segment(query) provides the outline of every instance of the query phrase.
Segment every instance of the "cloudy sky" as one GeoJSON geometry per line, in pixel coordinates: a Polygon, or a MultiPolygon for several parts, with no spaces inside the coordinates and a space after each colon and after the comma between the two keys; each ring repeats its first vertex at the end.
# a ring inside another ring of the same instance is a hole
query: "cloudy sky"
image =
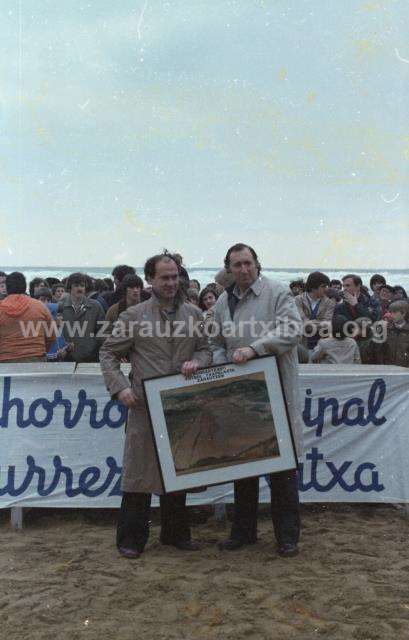
{"type": "Polygon", "coordinates": [[[165,247],[182,252],[189,266],[218,266],[227,247],[237,241],[249,242],[258,250],[265,266],[300,267],[404,268],[409,266],[409,214],[408,209],[409,143],[408,99],[409,75],[409,1],[400,0],[123,0],[3,0],[0,28],[1,118],[2,152],[0,156],[0,265],[108,266],[122,261],[141,266],[146,256],[165,247]]]}

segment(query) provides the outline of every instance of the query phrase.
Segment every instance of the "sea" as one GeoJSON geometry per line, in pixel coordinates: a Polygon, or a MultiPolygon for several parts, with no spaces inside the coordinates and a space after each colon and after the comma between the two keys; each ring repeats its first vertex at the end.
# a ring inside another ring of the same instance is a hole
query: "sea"
{"type": "MultiPolygon", "coordinates": [[[[340,279],[348,273],[355,273],[361,277],[365,285],[369,286],[370,277],[375,273],[379,273],[384,276],[389,285],[402,285],[409,294],[409,269],[381,269],[375,270],[339,269],[318,268],[314,269],[269,267],[262,269],[262,273],[266,276],[287,284],[296,279],[301,278],[305,280],[310,272],[314,270],[324,271],[332,279],[340,279]]],[[[35,277],[45,278],[50,276],[61,279],[74,272],[84,272],[95,278],[103,278],[111,275],[112,267],[92,267],[70,266],[64,267],[42,266],[35,267],[31,266],[1,267],[0,269],[8,273],[12,271],[19,271],[23,272],[28,282],[35,277]]],[[[212,281],[221,267],[190,267],[186,265],[190,278],[199,280],[202,288],[212,281]]],[[[139,276],[143,277],[143,268],[139,266],[136,270],[139,276]]]]}

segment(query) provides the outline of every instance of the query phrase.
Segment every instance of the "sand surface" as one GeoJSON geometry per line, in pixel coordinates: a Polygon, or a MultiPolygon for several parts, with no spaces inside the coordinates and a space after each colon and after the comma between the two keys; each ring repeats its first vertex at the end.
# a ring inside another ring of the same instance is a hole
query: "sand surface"
{"type": "Polygon", "coordinates": [[[32,510],[27,514],[24,532],[13,532],[8,522],[9,512],[0,513],[1,546],[0,559],[0,639],[104,640],[109,639],[198,639],[209,640],[223,638],[255,640],[275,638],[279,640],[325,638],[348,640],[409,639],[409,560],[408,541],[409,523],[402,510],[389,506],[309,505],[302,508],[303,526],[299,557],[284,560],[277,556],[272,539],[271,524],[263,512],[260,518],[260,539],[257,545],[239,551],[220,553],[215,546],[216,541],[224,538],[228,529],[212,520],[193,528],[194,537],[203,541],[204,549],[197,553],[186,553],[159,545],[157,517],[154,513],[150,542],[142,558],[133,562],[119,558],[114,545],[115,511],[32,510]]]}

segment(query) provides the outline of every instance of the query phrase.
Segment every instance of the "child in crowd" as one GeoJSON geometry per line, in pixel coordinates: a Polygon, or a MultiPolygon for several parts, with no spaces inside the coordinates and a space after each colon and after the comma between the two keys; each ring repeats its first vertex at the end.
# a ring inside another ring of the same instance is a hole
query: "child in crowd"
{"type": "Polygon", "coordinates": [[[405,300],[399,300],[391,303],[388,309],[390,320],[388,327],[386,341],[380,347],[380,364],[393,365],[409,367],[409,303],[405,300]]]}
{"type": "Polygon", "coordinates": [[[318,342],[312,353],[311,360],[316,363],[335,364],[360,364],[361,360],[358,345],[354,339],[346,336],[345,329],[345,324],[348,323],[348,319],[341,315],[335,315],[332,320],[332,337],[321,338],[318,342]]]}

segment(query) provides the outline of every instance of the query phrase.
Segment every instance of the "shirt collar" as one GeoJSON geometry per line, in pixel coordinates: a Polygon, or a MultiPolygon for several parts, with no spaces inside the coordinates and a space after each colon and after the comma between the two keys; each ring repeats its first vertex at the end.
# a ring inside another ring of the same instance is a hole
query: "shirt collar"
{"type": "Polygon", "coordinates": [[[244,293],[242,293],[237,285],[238,284],[234,285],[233,292],[236,298],[241,299],[247,295],[250,290],[252,290],[255,295],[258,296],[260,295],[262,286],[262,282],[261,277],[258,277],[250,286],[244,293]]]}
{"type": "MultiPolygon", "coordinates": [[[[74,303],[73,302],[70,293],[69,295],[65,297],[63,306],[66,307],[70,307],[74,308],[74,303]]],[[[75,305],[78,308],[88,307],[91,306],[91,305],[87,297],[84,297],[83,301],[79,305],[75,305]]]]}
{"type": "Polygon", "coordinates": [[[308,295],[310,294],[306,293],[308,301],[309,301],[311,307],[315,307],[316,305],[320,303],[320,299],[313,299],[308,295]]]}

